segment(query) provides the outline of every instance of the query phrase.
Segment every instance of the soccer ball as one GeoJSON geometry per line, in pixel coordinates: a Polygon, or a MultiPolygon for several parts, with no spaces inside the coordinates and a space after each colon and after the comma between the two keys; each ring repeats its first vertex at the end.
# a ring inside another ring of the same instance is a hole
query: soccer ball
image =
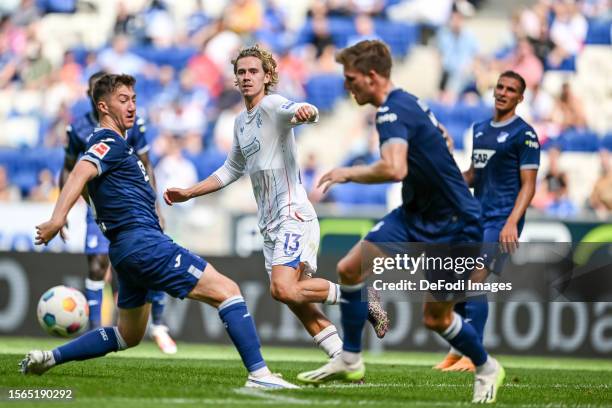
{"type": "Polygon", "coordinates": [[[60,285],[47,290],[40,298],[37,309],[37,314],[38,320],[42,328],[51,335],[62,337],[71,337],[79,334],[86,330],[88,324],[89,312],[89,307],[86,299],[82,293],[76,289],[60,285]]]}

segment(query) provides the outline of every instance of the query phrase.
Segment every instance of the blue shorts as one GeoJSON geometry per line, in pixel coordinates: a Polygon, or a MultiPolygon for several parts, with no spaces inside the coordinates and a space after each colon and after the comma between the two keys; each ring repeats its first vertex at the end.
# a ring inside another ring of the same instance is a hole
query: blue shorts
{"type": "Polygon", "coordinates": [[[101,254],[106,255],[109,251],[109,241],[103,234],[94,219],[90,207],[88,207],[86,219],[85,255],[99,255],[101,254]]]}
{"type": "MultiPolygon", "coordinates": [[[[499,235],[505,224],[505,220],[494,223],[485,223],[483,241],[485,244],[483,247],[483,252],[486,256],[488,260],[486,267],[492,272],[498,275],[502,272],[508,260],[510,254],[500,251],[499,244],[499,235]]],[[[518,225],[518,235],[520,238],[524,224],[522,220],[518,225]]]]}
{"type": "Polygon", "coordinates": [[[207,264],[205,260],[173,242],[169,237],[158,231],[148,230],[144,233],[136,233],[126,234],[117,242],[112,243],[110,249],[110,259],[117,273],[119,285],[118,306],[124,309],[139,307],[152,298],[148,296],[149,289],[157,291],[163,291],[174,297],[182,299],[186,297],[196,285],[203,273],[207,264]],[[127,255],[126,247],[138,249],[127,255]],[[122,254],[120,260],[116,263],[112,260],[117,258],[118,254],[122,254]]]}
{"type": "Polygon", "coordinates": [[[374,243],[400,243],[413,242],[436,243],[450,243],[454,242],[461,243],[476,243],[482,241],[482,229],[478,222],[471,223],[459,222],[447,229],[447,232],[442,233],[419,231],[419,229],[410,227],[413,224],[424,224],[418,216],[407,213],[402,207],[398,207],[390,212],[378,222],[366,236],[363,240],[374,243]]]}
{"type": "MultiPolygon", "coordinates": [[[[376,244],[381,244],[378,248],[388,256],[393,256],[397,254],[407,254],[413,257],[417,257],[425,251],[427,257],[445,259],[449,257],[459,261],[468,257],[475,259],[481,254],[482,228],[478,219],[470,223],[459,221],[447,223],[441,222],[432,222],[432,226],[428,231],[422,227],[428,224],[418,215],[411,215],[400,206],[385,216],[366,236],[363,240],[376,244]],[[438,230],[439,225],[444,225],[442,234],[438,230]],[[408,246],[404,243],[414,243],[408,246]]],[[[459,269],[438,269],[434,267],[423,271],[425,279],[431,282],[442,280],[453,282],[469,278],[470,274],[467,270],[459,273],[459,269]]],[[[457,296],[461,296],[462,292],[456,293],[452,291],[439,291],[431,294],[438,300],[451,300],[457,296]]]]}

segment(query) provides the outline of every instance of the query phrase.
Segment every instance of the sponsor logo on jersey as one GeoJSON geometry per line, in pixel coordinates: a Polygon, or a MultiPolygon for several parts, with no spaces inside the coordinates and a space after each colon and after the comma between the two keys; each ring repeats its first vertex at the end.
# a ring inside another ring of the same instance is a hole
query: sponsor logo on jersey
{"type": "Polygon", "coordinates": [[[377,117],[376,120],[377,123],[380,124],[387,122],[391,123],[395,122],[398,118],[396,114],[391,112],[392,113],[386,113],[377,117]]]}
{"type": "Polygon", "coordinates": [[[101,159],[105,157],[106,155],[110,150],[110,146],[103,142],[101,142],[92,146],[89,150],[90,153],[101,159]]]}
{"type": "Polygon", "coordinates": [[[255,138],[251,143],[241,149],[243,154],[246,159],[260,150],[260,142],[255,138]]]}
{"type": "Polygon", "coordinates": [[[489,160],[493,157],[496,151],[492,149],[474,149],[472,156],[472,161],[474,168],[479,169],[484,168],[487,164],[489,160]]]}
{"type": "Polygon", "coordinates": [[[116,141],[112,138],[105,138],[107,139],[102,139],[101,142],[107,142],[111,143],[116,141]]]}
{"type": "Polygon", "coordinates": [[[497,137],[497,141],[498,143],[502,143],[506,142],[507,138],[510,136],[509,133],[505,132],[501,132],[497,137]]]}
{"type": "Polygon", "coordinates": [[[529,136],[530,138],[537,139],[537,136],[533,131],[529,130],[525,132],[525,135],[529,136]]]}
{"type": "Polygon", "coordinates": [[[538,142],[536,141],[530,140],[526,140],[525,143],[526,146],[532,148],[536,149],[540,147],[538,142]]]}
{"type": "Polygon", "coordinates": [[[385,112],[389,111],[389,107],[387,106],[382,106],[378,108],[377,112],[381,113],[385,113],[385,112]]]}
{"type": "Polygon", "coordinates": [[[485,134],[481,131],[479,132],[477,132],[474,136],[474,138],[478,138],[482,136],[483,135],[485,134]]]}
{"type": "Polygon", "coordinates": [[[261,117],[261,113],[259,111],[256,116],[256,124],[259,129],[262,125],[263,121],[261,117]]]}

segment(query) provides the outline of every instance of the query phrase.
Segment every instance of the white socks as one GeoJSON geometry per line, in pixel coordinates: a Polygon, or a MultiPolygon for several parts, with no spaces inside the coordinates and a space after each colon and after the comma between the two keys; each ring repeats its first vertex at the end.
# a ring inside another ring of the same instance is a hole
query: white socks
{"type": "Polygon", "coordinates": [[[337,356],[342,350],[343,343],[339,336],[336,328],[334,325],[330,325],[313,337],[314,342],[331,358],[337,356]]]}
{"type": "Polygon", "coordinates": [[[249,373],[249,375],[250,375],[256,378],[259,378],[267,376],[271,374],[271,372],[267,366],[265,366],[249,373]]]}
{"type": "Polygon", "coordinates": [[[493,358],[489,356],[488,355],[487,359],[484,364],[481,365],[476,367],[476,374],[479,375],[488,375],[492,374],[495,370],[497,365],[497,361],[493,358]]]}
{"type": "Polygon", "coordinates": [[[343,349],[341,356],[342,359],[346,364],[351,365],[355,364],[360,361],[361,357],[361,352],[351,352],[344,350],[343,349]]]}
{"type": "Polygon", "coordinates": [[[329,289],[328,293],[327,298],[324,302],[326,304],[338,304],[340,299],[340,285],[332,282],[328,281],[329,285],[329,289]]]}

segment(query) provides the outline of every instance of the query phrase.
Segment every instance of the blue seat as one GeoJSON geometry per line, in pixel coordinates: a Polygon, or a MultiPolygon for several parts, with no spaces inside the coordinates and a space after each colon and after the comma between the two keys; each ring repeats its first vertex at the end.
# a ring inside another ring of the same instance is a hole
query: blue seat
{"type": "Polygon", "coordinates": [[[590,19],[588,22],[588,30],[586,39],[585,43],[592,45],[607,45],[612,44],[612,19],[590,19]]]}
{"type": "Polygon", "coordinates": [[[320,111],[325,112],[330,111],[334,106],[337,100],[345,96],[346,94],[344,87],[344,80],[342,76],[334,74],[318,74],[309,78],[305,86],[306,93],[308,102],[317,106],[320,111]]]}
{"type": "Polygon", "coordinates": [[[138,46],[132,48],[130,51],[152,63],[160,66],[165,65],[171,65],[177,72],[182,70],[186,66],[188,61],[196,54],[197,50],[192,47],[178,47],[158,48],[151,46],[138,46]]]}
{"type": "Polygon", "coordinates": [[[552,66],[547,62],[549,61],[545,61],[545,65],[544,67],[546,71],[554,70],[555,71],[568,71],[575,72],[576,70],[576,56],[572,56],[568,57],[561,62],[560,65],[556,66],[552,66]]]}
{"type": "Polygon", "coordinates": [[[397,57],[404,57],[409,54],[412,47],[418,41],[418,27],[413,24],[394,22],[382,19],[377,19],[374,21],[375,29],[375,33],[384,41],[389,45],[392,54],[397,57]]]}
{"type": "Polygon", "coordinates": [[[600,140],[596,133],[588,130],[575,130],[567,130],[560,135],[558,139],[558,143],[563,151],[597,152],[600,146],[600,140]]]}
{"type": "Polygon", "coordinates": [[[607,149],[608,151],[612,151],[612,132],[608,134],[601,140],[601,147],[607,149]]]}

